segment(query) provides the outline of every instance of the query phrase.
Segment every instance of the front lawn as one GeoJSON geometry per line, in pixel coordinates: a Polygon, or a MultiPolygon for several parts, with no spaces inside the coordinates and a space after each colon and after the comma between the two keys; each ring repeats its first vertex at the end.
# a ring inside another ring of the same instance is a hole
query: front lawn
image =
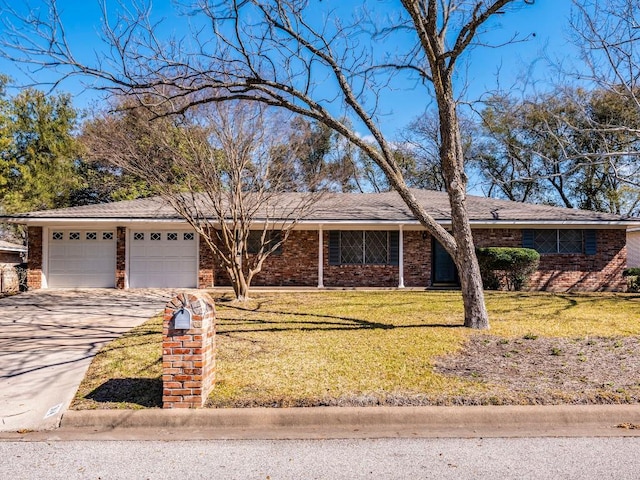
{"type": "MultiPolygon", "coordinates": [[[[640,295],[515,293],[494,292],[486,294],[492,329],[485,333],[462,328],[462,304],[459,292],[375,291],[327,291],[323,292],[255,293],[255,299],[242,305],[225,296],[216,298],[218,321],[217,384],[209,399],[210,407],[261,406],[374,405],[629,402],[640,401],[640,385],[635,377],[640,357],[640,295]]],[[[76,397],[74,408],[137,408],[161,405],[161,320],[156,318],[105,347],[94,361],[76,397]]]]}

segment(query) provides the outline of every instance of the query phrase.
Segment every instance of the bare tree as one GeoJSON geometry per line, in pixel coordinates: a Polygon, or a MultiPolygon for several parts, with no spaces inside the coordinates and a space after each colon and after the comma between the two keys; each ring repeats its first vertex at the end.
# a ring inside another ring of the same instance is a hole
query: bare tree
{"type": "Polygon", "coordinates": [[[561,64],[561,82],[552,90],[541,93],[535,91],[517,99],[511,93],[494,95],[485,103],[486,107],[482,113],[482,143],[474,162],[488,183],[487,193],[519,201],[531,201],[628,215],[637,213],[640,200],[640,103],[638,79],[640,74],[640,52],[636,49],[640,34],[637,27],[640,20],[640,4],[634,0],[574,0],[570,26],[570,35],[579,53],[578,61],[564,60],[561,64]]]}
{"type": "Polygon", "coordinates": [[[305,0],[260,0],[196,1],[187,8],[195,27],[189,40],[172,39],[162,42],[146,8],[105,25],[104,35],[110,45],[108,56],[92,66],[79,61],[70,48],[55,2],[51,0],[48,18],[20,16],[7,5],[5,20],[13,30],[3,41],[5,56],[58,70],[65,75],[91,75],[106,81],[108,88],[132,92],[152,92],[155,105],[191,97],[193,102],[178,102],[178,108],[187,111],[194,103],[248,100],[281,107],[324,124],[358,147],[381,168],[390,183],[420,222],[449,252],[458,268],[463,297],[466,327],[485,329],[489,323],[467,210],[463,147],[460,135],[454,79],[461,56],[473,46],[481,45],[482,30],[490,19],[529,0],[401,0],[379,28],[364,4],[358,14],[350,15],[342,5],[332,12],[305,0]],[[405,182],[391,143],[380,128],[380,98],[392,88],[397,80],[408,76],[420,90],[426,104],[433,94],[437,105],[440,137],[440,161],[451,208],[451,233],[438,223],[417,201],[405,182]],[[351,124],[367,131],[362,136],[351,124]]]}
{"type": "MultiPolygon", "coordinates": [[[[319,198],[320,193],[292,194],[283,195],[284,187],[280,173],[272,171],[272,152],[288,139],[287,121],[260,104],[232,101],[202,105],[189,111],[188,115],[164,115],[159,117],[143,107],[131,107],[125,102],[119,111],[103,114],[86,123],[82,137],[91,158],[110,163],[147,180],[152,190],[159,195],[194,228],[228,274],[238,300],[247,300],[252,280],[261,270],[265,260],[283,244],[298,221],[307,214],[319,198]]],[[[295,155],[295,146],[287,144],[288,149],[295,155]]]]}
{"type": "MultiPolygon", "coordinates": [[[[436,112],[430,110],[413,120],[401,134],[400,148],[413,159],[408,163],[404,177],[409,186],[420,188],[442,191],[446,190],[440,159],[440,133],[438,116],[436,112]]],[[[471,117],[458,114],[464,159],[465,165],[470,163],[479,152],[474,147],[474,135],[477,129],[475,122],[471,117]]]]}
{"type": "MultiPolygon", "coordinates": [[[[561,151],[571,177],[579,170],[585,181],[576,188],[578,202],[562,199],[565,204],[626,214],[636,212],[640,196],[640,141],[640,51],[637,46],[640,39],[640,4],[635,0],[573,0],[569,34],[578,52],[577,61],[565,60],[560,67],[564,84],[557,87],[558,92],[564,91],[565,107],[573,110],[572,116],[555,115],[545,133],[553,138],[556,150],[561,151]],[[563,130],[563,134],[558,134],[559,124],[563,130]],[[573,79],[572,90],[567,84],[573,79]]],[[[559,183],[565,176],[568,184],[572,181],[559,171],[555,177],[559,183]]],[[[541,103],[548,102],[549,98],[541,99],[541,103]]]]}

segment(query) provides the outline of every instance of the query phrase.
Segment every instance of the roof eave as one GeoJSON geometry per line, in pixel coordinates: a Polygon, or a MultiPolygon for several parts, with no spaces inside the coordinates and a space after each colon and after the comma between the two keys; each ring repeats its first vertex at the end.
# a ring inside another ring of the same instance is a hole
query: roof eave
{"type": "MultiPolygon", "coordinates": [[[[561,219],[531,220],[511,220],[502,219],[498,220],[470,220],[471,228],[507,228],[516,226],[520,228],[532,228],[566,226],[604,228],[609,227],[626,228],[632,230],[640,229],[640,219],[616,220],[600,220],[596,219],[574,220],[561,219]]],[[[19,224],[37,226],[59,226],[90,223],[113,224],[119,224],[123,225],[145,223],[156,224],[169,223],[188,223],[183,218],[133,217],[5,217],[2,221],[19,224]]],[[[334,226],[338,227],[349,225],[367,225],[421,227],[420,223],[416,220],[358,219],[360,220],[330,218],[322,219],[303,219],[296,222],[301,226],[318,226],[322,225],[326,227],[334,226]]],[[[446,226],[451,225],[451,220],[446,218],[435,219],[440,224],[446,226]]],[[[253,223],[264,223],[266,219],[255,219],[253,223]]],[[[279,220],[272,219],[268,221],[287,221],[287,219],[279,220]]]]}

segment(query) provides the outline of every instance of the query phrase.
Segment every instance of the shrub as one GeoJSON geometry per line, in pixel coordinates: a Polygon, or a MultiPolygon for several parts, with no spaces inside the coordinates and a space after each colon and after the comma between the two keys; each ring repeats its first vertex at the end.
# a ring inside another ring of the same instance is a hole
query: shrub
{"type": "Polygon", "coordinates": [[[477,249],[477,255],[480,267],[483,283],[485,289],[494,290],[505,288],[508,290],[522,290],[527,284],[531,276],[536,270],[538,266],[540,257],[539,253],[533,249],[504,247],[487,247],[477,249]]]}
{"type": "Polygon", "coordinates": [[[636,276],[640,276],[640,267],[631,267],[633,268],[628,268],[623,271],[623,276],[625,277],[636,276]]]}
{"type": "Polygon", "coordinates": [[[640,268],[636,267],[628,268],[623,271],[623,275],[627,280],[627,291],[632,292],[640,292],[640,268]]]}

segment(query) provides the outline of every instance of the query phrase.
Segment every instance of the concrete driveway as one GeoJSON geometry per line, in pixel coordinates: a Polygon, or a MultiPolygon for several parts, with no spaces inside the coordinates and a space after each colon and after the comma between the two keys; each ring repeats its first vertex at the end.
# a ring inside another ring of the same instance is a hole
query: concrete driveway
{"type": "Polygon", "coordinates": [[[68,407],[93,357],[104,344],[118,337],[162,310],[174,292],[167,290],[140,290],[88,289],[84,290],[47,290],[33,291],[0,299],[0,431],[39,430],[54,428],[58,425],[62,414],[68,407]]]}

